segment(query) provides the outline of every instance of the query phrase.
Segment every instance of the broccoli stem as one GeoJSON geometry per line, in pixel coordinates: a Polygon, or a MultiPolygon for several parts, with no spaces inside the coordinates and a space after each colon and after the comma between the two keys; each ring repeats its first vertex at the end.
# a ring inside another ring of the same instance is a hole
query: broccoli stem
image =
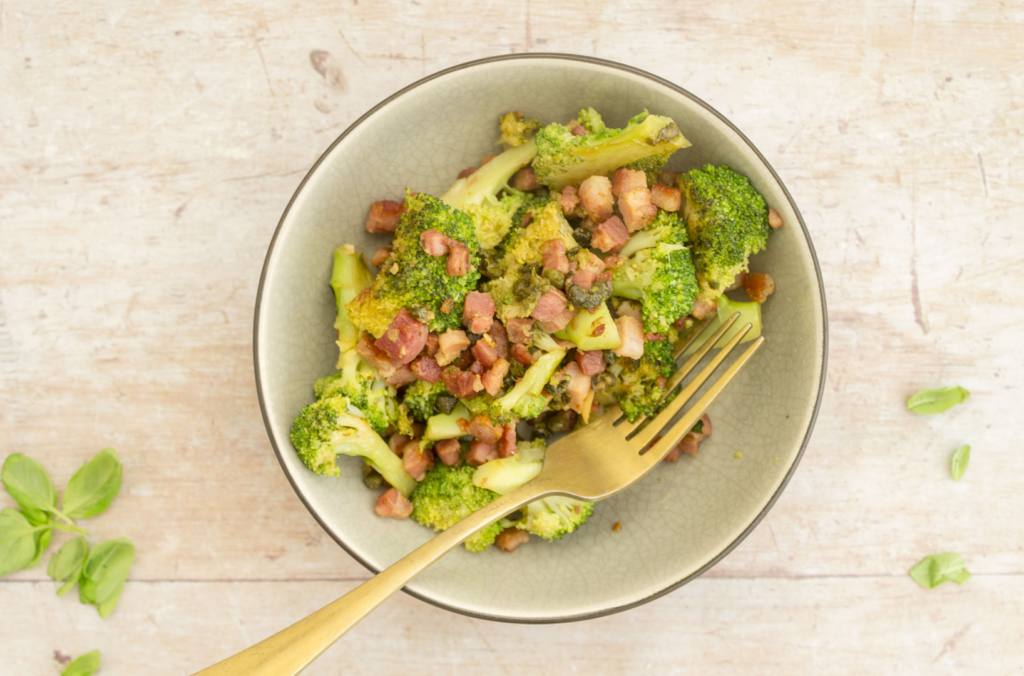
{"type": "Polygon", "coordinates": [[[586,351],[610,349],[614,349],[622,346],[622,340],[618,333],[617,328],[605,302],[592,310],[580,309],[575,316],[565,328],[554,335],[559,338],[571,341],[577,345],[579,349],[586,351]],[[601,325],[605,326],[600,335],[595,335],[595,328],[601,325]]]}
{"type": "Polygon", "coordinates": [[[487,201],[496,201],[498,193],[507,186],[509,179],[520,169],[528,164],[537,155],[537,144],[532,140],[521,146],[510,148],[485,164],[468,177],[457,180],[440,199],[453,208],[461,209],[468,205],[480,205],[487,201]]]}
{"type": "MultiPolygon", "coordinates": [[[[357,252],[351,244],[346,244],[334,250],[332,274],[330,284],[335,294],[337,310],[335,325],[338,335],[337,343],[342,354],[354,347],[358,339],[359,331],[349,318],[344,306],[374,281],[362,254],[357,252]]],[[[340,358],[338,367],[342,366],[340,358]]]]}
{"type": "Polygon", "coordinates": [[[566,350],[559,348],[541,356],[526,372],[521,380],[503,397],[495,401],[495,406],[507,413],[526,395],[536,396],[540,394],[544,386],[552,377],[558,365],[565,356],[566,350]]]}
{"type": "MultiPolygon", "coordinates": [[[[717,349],[722,348],[739,333],[742,327],[749,323],[752,327],[740,342],[741,344],[752,341],[759,337],[762,331],[761,310],[760,303],[753,301],[747,302],[733,301],[723,294],[717,298],[718,306],[716,315],[712,320],[705,332],[708,336],[719,328],[730,317],[737,312],[741,313],[733,325],[713,347],[717,349]]],[[[689,356],[695,353],[699,349],[701,342],[697,341],[687,349],[683,356],[689,356]]]]}
{"type": "Polygon", "coordinates": [[[415,490],[417,483],[404,469],[402,459],[394,454],[380,436],[375,433],[364,419],[353,416],[342,416],[337,420],[341,430],[335,434],[330,447],[334,452],[347,455],[364,457],[371,467],[381,474],[387,482],[407,497],[415,490]]]}
{"type": "Polygon", "coordinates": [[[462,437],[468,433],[458,424],[459,420],[469,421],[473,416],[464,403],[460,402],[450,414],[437,414],[427,419],[423,440],[434,441],[462,437]]]}
{"type": "Polygon", "coordinates": [[[543,461],[526,461],[516,456],[493,460],[483,464],[474,472],[472,480],[473,484],[481,488],[485,488],[501,495],[508,493],[536,477],[541,472],[543,461]]]}

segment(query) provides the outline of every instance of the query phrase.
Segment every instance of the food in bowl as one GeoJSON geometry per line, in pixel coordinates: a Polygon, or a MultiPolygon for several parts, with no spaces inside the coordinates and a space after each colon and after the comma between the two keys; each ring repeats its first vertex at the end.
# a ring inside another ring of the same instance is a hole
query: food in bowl
{"type": "MultiPolygon", "coordinates": [[[[748,274],[748,259],[766,246],[769,232],[782,221],[744,176],[725,166],[708,165],[679,175],[664,168],[673,153],[690,145],[671,118],[641,112],[620,129],[608,128],[594,108],[584,109],[567,124],[542,124],[519,113],[505,114],[498,123],[504,152],[484,158],[479,168],[465,170],[441,198],[408,190],[404,201],[375,201],[365,224],[368,232],[393,234],[392,243],[373,254],[376,277],[351,243],[336,248],[331,283],[337,303],[338,371],[315,382],[316,401],[303,409],[292,425],[291,440],[302,462],[317,475],[338,475],[337,455],[363,457],[365,484],[383,490],[374,509],[380,516],[415,520],[440,531],[536,476],[542,467],[547,437],[587,424],[606,405],[617,404],[630,421],[656,413],[670,395],[664,384],[675,368],[672,351],[682,333],[697,320],[739,313],[754,326],[747,340],[760,334],[760,306],[775,287],[769,274],[748,274]],[[742,285],[751,301],[731,301],[724,293],[742,285]]],[[[493,545],[510,552],[534,535],[550,541],[577,530],[593,512],[593,504],[566,497],[547,497],[475,534],[465,546],[475,552],[493,545]]],[[[712,429],[706,416],[667,458],[692,453],[712,429]]]]}

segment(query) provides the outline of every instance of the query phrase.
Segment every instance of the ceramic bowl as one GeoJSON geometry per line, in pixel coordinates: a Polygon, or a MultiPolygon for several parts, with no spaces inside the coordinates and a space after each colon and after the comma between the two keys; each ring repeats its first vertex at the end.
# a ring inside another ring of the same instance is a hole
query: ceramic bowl
{"type": "Polygon", "coordinates": [[[363,486],[359,461],[340,457],[341,478],[317,477],[300,463],[288,438],[292,419],[313,399],[312,382],[331,372],[337,358],[333,325],[335,306],[329,283],[333,248],[350,242],[368,256],[386,243],[385,236],[369,234],[362,228],[370,203],[382,199],[402,199],[406,187],[440,196],[461,170],[498,151],[496,121],[505,111],[520,110],[543,121],[569,121],[581,107],[594,106],[611,126],[620,126],[642,109],[672,117],[694,146],[676,153],[668,167],[679,172],[709,163],[726,164],[746,175],[786,223],[771,235],[768,249],[754,258],[753,269],[772,273],[778,287],[763,308],[765,346],[710,411],[715,433],[696,456],[661,465],[636,486],[596,506],[594,515],[577,533],[549,544],[536,538],[510,555],[493,547],[479,554],[457,549],[416,578],[406,590],[418,598],[466,615],[515,622],[555,622],[590,618],[636,606],[674,590],[709,569],[751,532],[785,488],[808,442],[821,397],[827,350],[826,314],[821,276],[807,229],[780,178],[753,144],[721,114],[681,87],[635,68],[593,58],[538,54],[490,58],[447,69],[395,93],[357,120],[325,151],[300,184],[283,215],[269,247],[259,287],[254,328],[254,356],[259,399],[271,443],[294,490],[320,524],[348,552],[374,573],[388,566],[430,538],[433,532],[410,520],[383,519],[374,514],[375,492],[363,486]]]}

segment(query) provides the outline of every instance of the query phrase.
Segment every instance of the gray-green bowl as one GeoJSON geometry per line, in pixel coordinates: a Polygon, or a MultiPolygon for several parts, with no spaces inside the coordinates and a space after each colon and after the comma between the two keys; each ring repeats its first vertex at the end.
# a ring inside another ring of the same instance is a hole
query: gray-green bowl
{"type": "Polygon", "coordinates": [[[806,226],[781,180],[752,143],[722,115],[684,89],[648,73],[606,60],[555,54],[532,54],[483,59],[445,70],[398,91],[357,120],[326,150],[297,188],[271,241],[259,286],[254,327],[254,359],[259,399],[271,443],[296,493],[327,532],[351,555],[376,573],[431,538],[432,532],[412,521],[384,520],[373,513],[376,493],[363,486],[359,461],[340,458],[341,478],[318,477],[301,465],[288,438],[292,419],[313,397],[312,382],[332,371],[336,358],[333,296],[328,284],[334,247],[349,242],[368,255],[385,244],[384,236],[367,234],[362,227],[370,203],[382,199],[401,199],[406,188],[441,195],[464,167],[477,166],[481,157],[498,151],[496,125],[499,115],[517,109],[545,121],[568,121],[582,107],[593,106],[615,127],[643,109],[672,117],[694,146],[676,153],[668,168],[682,171],[708,163],[727,164],[746,175],[784,219],[785,226],[771,235],[768,250],[755,257],[752,269],[771,273],[778,287],[763,308],[766,345],[710,411],[714,433],[695,456],[664,464],[633,488],[596,506],[594,516],[577,532],[551,544],[535,539],[513,553],[453,551],[406,587],[413,596],[463,614],[511,622],[557,622],[589,618],[634,607],[672,591],[709,569],[750,533],[781,494],[806,447],[819,406],[825,377],[827,342],[825,301],[820,272],[806,226]]]}

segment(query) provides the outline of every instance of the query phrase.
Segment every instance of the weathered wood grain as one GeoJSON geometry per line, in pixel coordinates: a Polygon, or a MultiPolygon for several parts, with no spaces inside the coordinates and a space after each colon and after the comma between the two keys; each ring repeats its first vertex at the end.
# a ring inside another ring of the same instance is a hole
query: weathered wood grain
{"type": "MultiPolygon", "coordinates": [[[[900,578],[861,577],[820,580],[698,580],[682,591],[629,613],[567,625],[507,625],[456,616],[401,594],[389,601],[304,672],[316,676],[383,673],[496,674],[697,674],[804,673],[822,675],[858,673],[885,674],[1015,674],[1021,666],[1020,652],[1006,649],[1021,641],[1022,610],[1019,599],[1024,592],[1021,576],[977,576],[962,588],[940,588],[929,594],[919,593],[900,578]]],[[[0,616],[0,631],[5,637],[24,633],[23,626],[47,627],[47,637],[32,640],[33,651],[18,650],[5,661],[3,674],[57,674],[56,652],[75,656],[95,647],[102,651],[104,676],[144,673],[160,676],[192,673],[274,632],[286,621],[300,618],[352,587],[351,582],[245,582],[225,583],[161,582],[138,584],[106,621],[71,598],[56,599],[49,583],[9,583],[0,590],[0,601],[19,612],[0,616]]]]}
{"type": "Polygon", "coordinates": [[[120,609],[106,623],[67,599],[55,600],[41,568],[0,581],[0,633],[1,673],[57,673],[51,650],[105,649],[105,673],[183,673],[267,633],[367,574],[321,531],[288,487],[269,448],[256,400],[251,358],[251,320],[260,267],[278,216],[305,171],[337,134],[375,103],[425,74],[484,55],[543,50],[591,54],[635,65],[683,85],[725,113],[761,148],[792,191],[814,237],[829,296],[831,350],[827,394],[812,443],[792,484],[760,528],[703,580],[655,604],[597,622],[554,628],[501,627],[449,615],[404,597],[393,602],[313,673],[414,667],[427,673],[502,673],[508,640],[535,673],[639,671],[649,664],[671,673],[775,671],[787,673],[1005,673],[1019,666],[1019,578],[1024,572],[1022,425],[1016,391],[1024,375],[1018,336],[1024,313],[1017,291],[1024,281],[1021,130],[1024,105],[1024,11],[1019,5],[969,2],[692,4],[649,2],[476,3],[469,22],[462,3],[325,2],[233,4],[43,3],[7,0],[0,5],[0,411],[0,456],[23,451],[44,462],[60,485],[97,449],[114,445],[125,462],[124,491],[108,512],[88,525],[97,538],[130,536],[140,552],[120,609]],[[922,592],[904,571],[925,553],[962,551],[976,577],[964,587],[922,592]],[[968,405],[932,419],[908,414],[902,403],[917,388],[956,383],[972,391],[968,405]],[[948,479],[948,455],[963,442],[973,445],[972,464],[959,484],[948,479]],[[379,653],[398,636],[404,651],[393,668],[379,653]],[[154,668],[152,654],[172,655],[154,668]]]}

